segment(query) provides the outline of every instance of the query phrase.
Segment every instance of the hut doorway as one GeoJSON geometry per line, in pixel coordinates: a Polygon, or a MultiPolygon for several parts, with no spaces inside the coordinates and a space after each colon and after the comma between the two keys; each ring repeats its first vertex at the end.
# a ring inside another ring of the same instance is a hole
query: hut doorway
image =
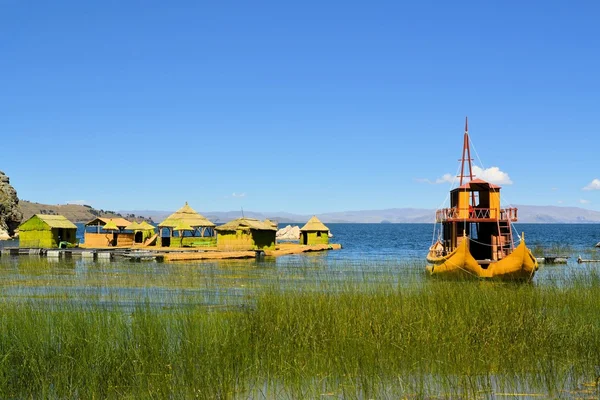
{"type": "Polygon", "coordinates": [[[308,234],[306,233],[302,233],[302,243],[303,245],[307,245],[308,243],[308,234]]]}
{"type": "Polygon", "coordinates": [[[141,231],[137,231],[135,234],[134,238],[134,242],[137,243],[142,243],[143,241],[143,233],[141,231]]]}
{"type": "Polygon", "coordinates": [[[170,247],[171,233],[170,229],[166,229],[166,232],[167,236],[165,236],[165,229],[159,228],[160,233],[161,237],[161,246],[164,247],[170,247]]]}

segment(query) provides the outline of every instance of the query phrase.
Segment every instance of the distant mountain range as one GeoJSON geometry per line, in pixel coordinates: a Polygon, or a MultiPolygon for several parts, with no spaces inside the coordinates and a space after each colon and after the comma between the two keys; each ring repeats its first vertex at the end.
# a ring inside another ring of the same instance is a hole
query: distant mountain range
{"type": "Polygon", "coordinates": [[[25,200],[19,200],[19,208],[23,215],[23,221],[25,221],[35,214],[39,214],[62,215],[73,222],[88,222],[98,217],[114,218],[121,217],[125,218],[131,221],[142,219],[142,217],[131,213],[125,214],[118,212],[108,210],[96,209],[88,205],[71,204],[59,205],[51,205],[32,202],[25,200]]]}
{"type": "MultiPolygon", "coordinates": [[[[325,223],[433,223],[435,214],[435,209],[407,208],[395,208],[391,209],[335,212],[316,214],[325,223]]],[[[518,209],[519,222],[526,223],[600,223],[600,212],[576,207],[516,205],[518,209]]],[[[307,221],[312,215],[290,213],[286,212],[260,212],[244,211],[244,216],[252,218],[263,219],[268,218],[283,223],[299,223],[307,221]]],[[[243,216],[240,211],[216,212],[198,211],[210,220],[218,224],[243,216]]],[[[119,213],[125,215],[133,214],[150,218],[155,221],[160,222],[174,211],[136,210],[134,211],[120,211],[119,213]]]]}
{"type": "MultiPolygon", "coordinates": [[[[99,216],[106,217],[123,217],[131,220],[143,218],[158,223],[175,211],[144,210],[122,211],[99,210],[87,205],[49,205],[20,200],[19,205],[25,220],[35,213],[50,214],[61,214],[74,222],[87,222],[99,216]]],[[[433,223],[436,210],[417,208],[391,208],[393,209],[348,211],[316,214],[325,223],[433,223]]],[[[526,223],[600,223],[600,212],[576,207],[517,205],[519,222],[526,223]]],[[[283,223],[301,223],[306,221],[313,215],[284,212],[261,212],[243,211],[246,217],[261,219],[268,218],[283,223]]],[[[217,225],[242,216],[241,211],[227,211],[207,212],[197,209],[202,214],[217,225]]]]}

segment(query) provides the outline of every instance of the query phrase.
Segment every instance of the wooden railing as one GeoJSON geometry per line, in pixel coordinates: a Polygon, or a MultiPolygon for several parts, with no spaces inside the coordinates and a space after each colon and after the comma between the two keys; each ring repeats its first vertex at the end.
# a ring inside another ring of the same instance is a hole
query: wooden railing
{"type": "Polygon", "coordinates": [[[443,222],[449,220],[460,220],[465,219],[477,221],[478,220],[490,220],[488,219],[498,220],[517,221],[518,217],[518,209],[516,208],[495,209],[485,208],[462,208],[455,207],[436,210],[436,222],[443,222]]]}

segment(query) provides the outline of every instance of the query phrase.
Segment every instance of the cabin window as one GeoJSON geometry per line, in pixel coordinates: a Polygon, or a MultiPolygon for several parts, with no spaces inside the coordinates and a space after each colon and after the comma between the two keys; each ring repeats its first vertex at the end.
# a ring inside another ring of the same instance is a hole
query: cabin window
{"type": "Polygon", "coordinates": [[[317,237],[321,237],[321,232],[317,232],[317,237]]]}

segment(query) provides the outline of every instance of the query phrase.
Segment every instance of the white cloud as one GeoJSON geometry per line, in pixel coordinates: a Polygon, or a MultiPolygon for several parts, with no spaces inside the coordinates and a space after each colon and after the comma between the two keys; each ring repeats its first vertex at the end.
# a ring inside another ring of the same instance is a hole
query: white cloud
{"type": "Polygon", "coordinates": [[[85,200],[70,200],[65,202],[67,203],[65,204],[80,205],[86,205],[89,203],[85,200]]]}
{"type": "Polygon", "coordinates": [[[438,178],[434,181],[431,180],[426,178],[415,178],[415,181],[420,183],[437,184],[448,183],[452,183],[455,179],[451,174],[447,173],[442,176],[442,177],[438,178]]]}
{"type": "Polygon", "coordinates": [[[600,179],[593,179],[588,185],[581,189],[588,191],[595,190],[600,190],[600,179]]]}
{"type": "Polygon", "coordinates": [[[559,189],[556,187],[552,187],[551,189],[552,191],[556,191],[559,189]]]}
{"type": "Polygon", "coordinates": [[[234,192],[232,195],[232,197],[237,198],[241,198],[246,197],[246,193],[245,192],[243,193],[238,193],[234,192]]]}
{"type": "Polygon", "coordinates": [[[491,183],[498,184],[509,185],[513,183],[509,176],[506,172],[501,171],[498,167],[493,166],[489,168],[483,169],[478,166],[473,166],[473,174],[478,178],[491,183]]]}
{"type": "Polygon", "coordinates": [[[435,182],[437,184],[448,183],[452,183],[455,179],[455,177],[448,173],[445,173],[441,178],[437,178],[435,182]]]}
{"type": "Polygon", "coordinates": [[[562,200],[558,200],[557,202],[558,204],[562,204],[565,202],[562,200]]]}
{"type": "Polygon", "coordinates": [[[590,200],[580,199],[579,202],[581,204],[589,204],[590,202],[590,200]]]}
{"type": "MultiPolygon", "coordinates": [[[[498,167],[492,167],[484,169],[478,166],[473,166],[473,173],[474,177],[484,180],[491,183],[498,184],[509,185],[513,183],[509,176],[506,172],[501,171],[498,167]]],[[[433,184],[438,184],[458,182],[459,177],[455,177],[449,173],[445,173],[442,177],[438,178],[434,181],[424,178],[420,178],[414,179],[418,182],[433,184]]]]}

